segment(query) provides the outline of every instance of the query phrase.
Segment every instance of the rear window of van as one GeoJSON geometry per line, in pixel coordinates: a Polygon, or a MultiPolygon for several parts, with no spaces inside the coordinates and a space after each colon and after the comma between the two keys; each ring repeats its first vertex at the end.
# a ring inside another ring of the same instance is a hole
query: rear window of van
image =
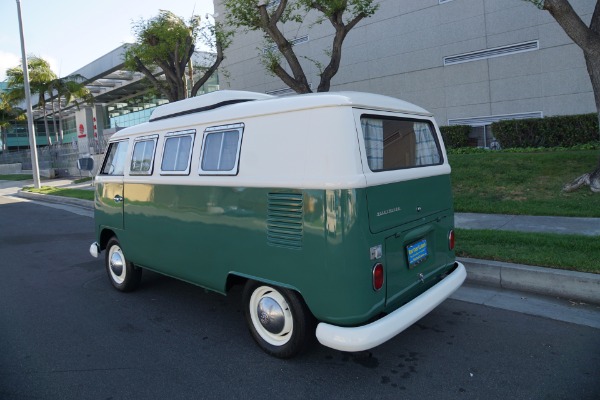
{"type": "Polygon", "coordinates": [[[442,155],[433,124],[429,121],[383,117],[379,116],[366,115],[361,117],[361,126],[363,133],[368,164],[371,171],[376,172],[408,168],[438,165],[443,161],[442,155]]]}

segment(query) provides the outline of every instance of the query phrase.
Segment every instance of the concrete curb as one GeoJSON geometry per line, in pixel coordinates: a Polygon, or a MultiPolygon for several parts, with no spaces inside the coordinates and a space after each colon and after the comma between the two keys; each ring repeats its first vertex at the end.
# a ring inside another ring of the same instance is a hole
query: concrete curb
{"type": "Polygon", "coordinates": [[[58,204],[75,206],[92,210],[94,209],[94,203],[93,201],[60,196],[36,193],[20,190],[15,194],[19,197],[25,198],[30,200],[34,200],[41,201],[58,204]]]}
{"type": "Polygon", "coordinates": [[[457,259],[465,265],[467,272],[467,282],[472,282],[507,289],[530,292],[586,302],[593,304],[600,304],[600,275],[596,274],[508,263],[495,261],[464,258],[457,259]]]}

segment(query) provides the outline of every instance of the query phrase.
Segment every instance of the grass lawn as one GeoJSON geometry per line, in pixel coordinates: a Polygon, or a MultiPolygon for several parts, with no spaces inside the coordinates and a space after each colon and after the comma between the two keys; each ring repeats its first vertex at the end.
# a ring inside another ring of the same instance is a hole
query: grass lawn
{"type": "Polygon", "coordinates": [[[456,229],[456,252],[457,256],[517,263],[594,273],[600,273],[600,238],[591,236],[533,233],[513,232],[489,230],[472,230],[456,229]]]}
{"type": "Polygon", "coordinates": [[[462,212],[588,217],[600,217],[600,194],[591,192],[588,186],[573,193],[562,193],[561,189],[563,185],[586,172],[590,172],[597,165],[600,154],[597,150],[575,150],[567,151],[524,153],[493,152],[472,154],[450,154],[449,159],[452,169],[452,176],[455,211],[462,212]]]}
{"type": "Polygon", "coordinates": [[[39,190],[31,187],[26,187],[22,190],[34,193],[46,194],[67,197],[76,198],[86,200],[94,200],[94,190],[71,189],[63,188],[58,188],[46,186],[42,186],[39,190]]]}
{"type": "Polygon", "coordinates": [[[25,174],[0,174],[0,180],[14,181],[31,180],[33,179],[33,177],[30,173],[29,175],[25,174]]]}

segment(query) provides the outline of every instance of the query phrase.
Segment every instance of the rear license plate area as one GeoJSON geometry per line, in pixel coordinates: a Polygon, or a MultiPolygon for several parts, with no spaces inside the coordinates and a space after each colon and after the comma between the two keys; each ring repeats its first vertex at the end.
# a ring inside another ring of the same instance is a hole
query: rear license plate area
{"type": "Polygon", "coordinates": [[[413,268],[425,261],[429,257],[427,240],[424,238],[406,246],[406,251],[409,270],[413,268]]]}

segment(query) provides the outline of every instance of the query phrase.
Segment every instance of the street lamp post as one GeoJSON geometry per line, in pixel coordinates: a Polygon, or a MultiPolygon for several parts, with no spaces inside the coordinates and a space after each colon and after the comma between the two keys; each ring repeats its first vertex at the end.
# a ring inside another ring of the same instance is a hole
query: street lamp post
{"type": "Polygon", "coordinates": [[[34,183],[34,187],[39,189],[40,185],[39,166],[38,162],[36,142],[32,111],[30,85],[29,81],[28,66],[26,55],[25,44],[21,12],[20,0],[16,0],[18,15],[20,35],[21,42],[22,62],[23,69],[24,87],[26,99],[26,107],[28,126],[30,151],[31,155],[32,169],[34,183]]]}

